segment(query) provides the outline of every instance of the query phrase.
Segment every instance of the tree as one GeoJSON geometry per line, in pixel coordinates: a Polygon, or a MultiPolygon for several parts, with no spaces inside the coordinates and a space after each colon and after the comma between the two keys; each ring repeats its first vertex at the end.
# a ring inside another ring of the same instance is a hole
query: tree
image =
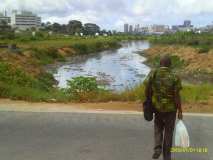
{"type": "Polygon", "coordinates": [[[15,37],[14,30],[12,30],[11,26],[8,25],[6,21],[2,20],[1,22],[0,20],[0,38],[7,39],[13,39],[15,37]]]}
{"type": "Polygon", "coordinates": [[[46,31],[52,31],[52,24],[49,22],[45,22],[47,23],[43,23],[41,24],[42,28],[41,30],[46,31]]]}
{"type": "Polygon", "coordinates": [[[36,27],[32,27],[31,26],[30,31],[35,32],[37,30],[36,27]]]}
{"type": "Polygon", "coordinates": [[[9,29],[10,29],[10,27],[5,20],[1,20],[0,23],[0,31],[5,31],[9,29]]]}
{"type": "Polygon", "coordinates": [[[69,22],[67,26],[67,32],[70,34],[74,35],[76,33],[81,33],[83,31],[83,27],[81,22],[76,20],[73,20],[69,21],[69,22]]]}
{"type": "Polygon", "coordinates": [[[52,28],[53,32],[60,33],[61,31],[61,25],[58,23],[53,23],[52,28]]]}
{"type": "Polygon", "coordinates": [[[108,32],[108,35],[112,35],[113,33],[110,29],[108,32]]]}
{"type": "Polygon", "coordinates": [[[107,32],[104,28],[101,32],[100,30],[100,34],[102,35],[107,34],[107,32]]]}
{"type": "Polygon", "coordinates": [[[61,24],[61,33],[67,33],[67,25],[63,24],[62,26],[61,24]]]}

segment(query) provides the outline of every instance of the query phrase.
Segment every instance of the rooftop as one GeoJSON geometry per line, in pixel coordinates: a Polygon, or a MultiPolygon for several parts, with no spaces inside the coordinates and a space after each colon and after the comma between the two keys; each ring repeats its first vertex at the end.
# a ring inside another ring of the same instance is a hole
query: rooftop
{"type": "Polygon", "coordinates": [[[26,16],[36,16],[36,14],[31,13],[33,12],[22,10],[24,11],[21,11],[13,10],[12,13],[17,15],[26,16]]]}

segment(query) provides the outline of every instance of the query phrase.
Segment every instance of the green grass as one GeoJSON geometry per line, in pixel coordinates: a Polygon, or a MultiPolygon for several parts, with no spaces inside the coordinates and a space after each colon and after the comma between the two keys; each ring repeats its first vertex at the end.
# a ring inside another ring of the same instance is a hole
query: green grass
{"type": "Polygon", "coordinates": [[[211,99],[213,98],[213,85],[211,84],[202,84],[200,85],[186,85],[184,86],[182,91],[181,93],[183,102],[191,103],[196,102],[194,103],[199,102],[204,102],[202,101],[206,102],[211,99]]]}
{"type": "MultiPolygon", "coordinates": [[[[74,101],[81,102],[100,102],[119,101],[141,101],[141,102],[145,99],[144,90],[144,85],[142,84],[131,89],[127,89],[124,91],[120,93],[113,92],[109,91],[100,90],[99,92],[90,92],[82,94],[77,97],[75,97],[74,101]]],[[[204,84],[202,85],[184,85],[182,90],[181,92],[182,102],[185,103],[189,103],[208,102],[213,96],[213,85],[209,84],[204,84]]]]}
{"type": "Polygon", "coordinates": [[[176,32],[178,33],[168,35],[156,36],[149,36],[148,38],[152,43],[165,44],[170,44],[170,45],[174,44],[178,44],[182,45],[191,46],[197,48],[198,48],[200,53],[206,53],[211,49],[213,48],[213,34],[211,33],[207,33],[197,34],[190,32],[176,32]]]}
{"type": "Polygon", "coordinates": [[[13,84],[13,85],[5,83],[0,82],[0,88],[1,92],[0,93],[0,97],[4,98],[8,98],[16,100],[23,100],[35,102],[66,102],[70,101],[70,97],[69,97],[62,91],[57,89],[53,89],[45,90],[37,88],[34,88],[23,86],[13,84]]]}
{"type": "MultiPolygon", "coordinates": [[[[183,88],[181,92],[182,101],[185,103],[191,103],[202,102],[206,102],[211,99],[213,98],[213,85],[211,84],[201,84],[195,85],[183,84],[183,88]]],[[[145,96],[144,93],[144,88],[143,84],[141,84],[130,90],[127,90],[122,93],[126,99],[132,101],[139,100],[143,101],[145,96]]]]}

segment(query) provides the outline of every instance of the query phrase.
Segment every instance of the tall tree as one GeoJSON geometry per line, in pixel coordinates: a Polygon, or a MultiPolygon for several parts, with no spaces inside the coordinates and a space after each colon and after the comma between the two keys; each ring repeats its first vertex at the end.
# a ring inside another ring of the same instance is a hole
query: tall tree
{"type": "Polygon", "coordinates": [[[15,35],[14,32],[14,30],[12,30],[11,26],[9,26],[7,22],[3,20],[1,21],[0,22],[0,38],[13,39],[15,35]]]}
{"type": "Polygon", "coordinates": [[[4,31],[9,29],[10,27],[5,20],[1,20],[0,23],[0,31],[4,31]]]}
{"type": "Polygon", "coordinates": [[[53,23],[52,28],[53,32],[60,33],[61,31],[61,25],[58,23],[53,23]]]}
{"type": "Polygon", "coordinates": [[[81,22],[76,20],[73,20],[69,21],[69,22],[67,26],[67,31],[68,33],[73,35],[73,34],[82,32],[83,31],[83,27],[81,22]]]}

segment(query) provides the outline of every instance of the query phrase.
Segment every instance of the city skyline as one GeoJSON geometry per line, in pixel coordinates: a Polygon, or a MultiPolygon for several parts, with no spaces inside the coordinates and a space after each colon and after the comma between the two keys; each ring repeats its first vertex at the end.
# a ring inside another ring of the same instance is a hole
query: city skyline
{"type": "Polygon", "coordinates": [[[187,0],[183,1],[177,0],[159,0],[157,5],[155,0],[136,0],[130,1],[118,0],[116,1],[108,0],[104,2],[100,0],[86,0],[82,1],[64,0],[31,0],[30,2],[25,0],[2,0],[0,7],[0,11],[4,12],[5,8],[10,13],[13,9],[22,10],[28,10],[34,12],[40,16],[41,16],[44,22],[50,21],[51,22],[57,22],[62,24],[66,24],[70,20],[79,20],[85,23],[89,22],[98,24],[102,28],[121,31],[123,30],[123,24],[127,23],[132,24],[148,25],[157,24],[173,25],[180,24],[186,19],[190,19],[195,26],[203,26],[212,23],[213,11],[213,3],[206,0],[201,1],[199,0],[187,0]]]}

